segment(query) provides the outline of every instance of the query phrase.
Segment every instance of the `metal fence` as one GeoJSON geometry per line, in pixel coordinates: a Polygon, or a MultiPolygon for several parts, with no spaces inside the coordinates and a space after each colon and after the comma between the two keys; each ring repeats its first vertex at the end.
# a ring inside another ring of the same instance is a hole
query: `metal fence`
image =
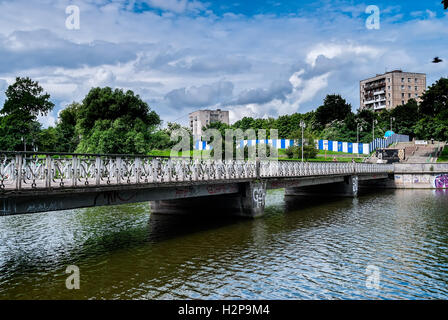
{"type": "Polygon", "coordinates": [[[218,160],[206,160],[187,158],[177,158],[125,155],[60,154],[48,154],[28,152],[0,152],[0,191],[40,189],[80,188],[94,186],[122,185],[158,183],[168,183],[195,181],[230,180],[278,177],[294,177],[339,174],[346,174],[388,172],[393,171],[393,166],[377,164],[343,163],[305,163],[294,161],[218,160]]]}

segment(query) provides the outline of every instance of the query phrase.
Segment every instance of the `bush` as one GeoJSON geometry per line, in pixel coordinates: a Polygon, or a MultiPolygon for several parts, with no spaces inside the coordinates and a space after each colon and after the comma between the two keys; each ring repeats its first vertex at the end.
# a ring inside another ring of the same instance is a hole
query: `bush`
{"type": "MultiPolygon", "coordinates": [[[[302,148],[299,146],[292,146],[288,148],[284,151],[289,159],[295,158],[296,159],[301,159],[302,157],[302,148]]],[[[305,145],[303,151],[305,160],[316,158],[317,153],[318,155],[318,150],[313,147],[315,146],[309,145],[305,145]]]]}

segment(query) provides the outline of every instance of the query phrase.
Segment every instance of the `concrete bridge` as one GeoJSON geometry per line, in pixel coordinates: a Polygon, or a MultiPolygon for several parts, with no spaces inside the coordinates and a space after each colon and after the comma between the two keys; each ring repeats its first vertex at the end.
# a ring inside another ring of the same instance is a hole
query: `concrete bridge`
{"type": "Polygon", "coordinates": [[[249,217],[263,216],[267,189],[285,188],[285,196],[290,197],[312,193],[336,194],[343,196],[357,196],[359,181],[388,179],[393,172],[393,165],[356,163],[314,163],[291,161],[238,160],[220,161],[183,158],[171,158],[125,155],[77,154],[64,154],[24,152],[0,152],[0,215],[7,215],[79,208],[150,201],[153,214],[184,214],[208,211],[210,214],[229,213],[249,217]]]}

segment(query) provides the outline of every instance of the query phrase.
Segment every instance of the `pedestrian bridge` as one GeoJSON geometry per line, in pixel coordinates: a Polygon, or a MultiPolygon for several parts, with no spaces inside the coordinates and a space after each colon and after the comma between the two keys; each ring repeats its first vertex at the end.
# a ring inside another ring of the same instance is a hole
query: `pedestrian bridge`
{"type": "Polygon", "coordinates": [[[0,215],[31,213],[87,207],[151,201],[151,212],[158,214],[185,214],[207,210],[214,213],[232,213],[242,216],[255,217],[263,214],[267,189],[285,188],[285,195],[289,197],[313,193],[330,193],[345,196],[357,196],[359,181],[385,179],[393,172],[393,165],[381,164],[347,163],[320,163],[289,161],[247,160],[220,160],[122,155],[83,154],[22,152],[0,152],[0,215]]]}

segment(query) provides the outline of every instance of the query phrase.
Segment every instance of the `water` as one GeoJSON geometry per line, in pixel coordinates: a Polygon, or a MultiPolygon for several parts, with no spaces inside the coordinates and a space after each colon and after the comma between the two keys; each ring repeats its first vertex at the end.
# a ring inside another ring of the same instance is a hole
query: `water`
{"type": "Polygon", "coordinates": [[[294,204],[283,202],[283,190],[275,190],[268,193],[266,216],[255,220],[218,220],[196,219],[180,220],[151,216],[149,203],[25,215],[0,217],[0,299],[305,299],[448,299],[448,193],[429,190],[406,190],[384,191],[362,195],[358,199],[343,198],[326,200],[306,198],[294,204]],[[65,285],[67,265],[77,265],[80,269],[81,290],[67,290],[65,285]],[[367,287],[368,267],[379,272],[379,286],[367,287]]]}

